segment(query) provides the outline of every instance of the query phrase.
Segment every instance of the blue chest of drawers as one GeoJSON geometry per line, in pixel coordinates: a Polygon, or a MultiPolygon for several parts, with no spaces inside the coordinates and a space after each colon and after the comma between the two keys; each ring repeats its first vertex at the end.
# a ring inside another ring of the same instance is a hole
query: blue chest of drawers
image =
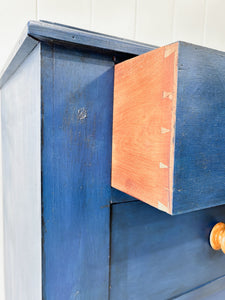
{"type": "Polygon", "coordinates": [[[220,251],[216,252],[209,246],[208,237],[213,225],[220,221],[225,222],[225,206],[214,207],[175,216],[171,216],[111,187],[112,126],[114,71],[115,64],[152,50],[156,47],[51,23],[30,21],[25,32],[1,78],[3,173],[6,295],[8,300],[28,300],[32,299],[59,300],[104,300],[195,299],[223,299],[225,295],[225,255],[220,251]]]}

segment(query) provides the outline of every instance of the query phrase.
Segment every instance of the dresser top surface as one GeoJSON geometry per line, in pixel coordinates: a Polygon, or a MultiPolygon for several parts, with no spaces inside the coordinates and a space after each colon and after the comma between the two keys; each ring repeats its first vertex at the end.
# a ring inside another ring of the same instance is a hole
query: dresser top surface
{"type": "Polygon", "coordinates": [[[70,47],[87,49],[102,53],[106,53],[117,54],[117,53],[134,55],[139,55],[157,48],[157,47],[143,43],[94,32],[60,24],[43,21],[28,21],[22,34],[0,75],[0,89],[4,84],[29,54],[36,46],[40,42],[45,42],[59,44],[70,47]]]}

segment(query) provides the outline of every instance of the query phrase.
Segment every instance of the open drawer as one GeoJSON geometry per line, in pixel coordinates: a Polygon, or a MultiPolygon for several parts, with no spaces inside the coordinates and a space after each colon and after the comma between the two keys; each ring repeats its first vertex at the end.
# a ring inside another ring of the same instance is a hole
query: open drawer
{"type": "Polygon", "coordinates": [[[225,204],[225,104],[225,53],[210,49],[181,42],[162,47],[115,65],[114,96],[112,172],[112,186],[153,206],[170,214],[178,214],[223,204],[225,204]]]}

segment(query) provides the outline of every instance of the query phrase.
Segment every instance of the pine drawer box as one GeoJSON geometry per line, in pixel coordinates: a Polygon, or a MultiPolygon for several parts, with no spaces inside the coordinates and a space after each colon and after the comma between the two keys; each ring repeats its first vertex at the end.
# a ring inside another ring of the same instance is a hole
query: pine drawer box
{"type": "Polygon", "coordinates": [[[181,42],[178,42],[155,50],[118,64],[115,69],[114,110],[113,129],[112,186],[137,198],[171,214],[177,214],[218,205],[225,203],[225,163],[225,131],[225,100],[224,96],[225,78],[225,53],[181,42]]]}
{"type": "Polygon", "coordinates": [[[31,21],[27,25],[25,32],[0,79],[2,119],[4,229],[6,300],[69,300],[73,299],[94,300],[205,299],[225,299],[225,255],[220,251],[214,251],[209,244],[209,235],[212,228],[217,222],[225,222],[225,209],[224,202],[224,107],[224,53],[182,43],[161,48],[52,23],[31,21]],[[158,169],[153,168],[149,177],[150,158],[144,161],[145,149],[157,150],[158,169]],[[134,177],[140,175],[140,171],[146,170],[146,185],[140,181],[136,190],[134,177]],[[140,148],[139,162],[132,156],[139,148],[133,148],[135,140],[140,148]],[[158,190],[145,189],[150,182],[154,183],[158,190]],[[153,115],[155,126],[146,126],[153,115]],[[158,66],[150,57],[159,55],[158,66]],[[169,202],[172,209],[165,209],[168,213],[158,210],[167,207],[169,202]],[[160,105],[165,105],[165,110],[160,113],[160,105]],[[166,191],[165,196],[161,191],[162,186],[166,191]],[[123,166],[124,159],[131,159],[123,166]],[[146,197],[138,194],[142,190],[146,197]],[[171,57],[171,49],[176,51],[171,57]],[[113,152],[112,147],[112,129],[113,133],[113,152]],[[151,98],[155,92],[158,96],[151,98]],[[118,114],[121,104],[122,112],[118,114]],[[124,153],[127,148],[129,155],[124,153]],[[129,127],[126,133],[125,126],[129,127]]]}

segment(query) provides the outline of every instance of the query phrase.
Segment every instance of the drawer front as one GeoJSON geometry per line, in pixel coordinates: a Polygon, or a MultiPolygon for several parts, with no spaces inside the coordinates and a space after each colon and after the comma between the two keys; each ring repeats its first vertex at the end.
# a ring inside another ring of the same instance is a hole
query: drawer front
{"type": "Polygon", "coordinates": [[[209,235],[210,231],[215,224],[220,221],[225,222],[225,206],[221,206],[185,214],[176,216],[170,216],[144,203],[139,201],[112,205],[111,266],[111,280],[110,284],[111,290],[110,300],[125,299],[133,300],[162,299],[168,299],[177,297],[225,275],[225,255],[220,251],[216,251],[211,248],[209,244],[209,235]]]}

